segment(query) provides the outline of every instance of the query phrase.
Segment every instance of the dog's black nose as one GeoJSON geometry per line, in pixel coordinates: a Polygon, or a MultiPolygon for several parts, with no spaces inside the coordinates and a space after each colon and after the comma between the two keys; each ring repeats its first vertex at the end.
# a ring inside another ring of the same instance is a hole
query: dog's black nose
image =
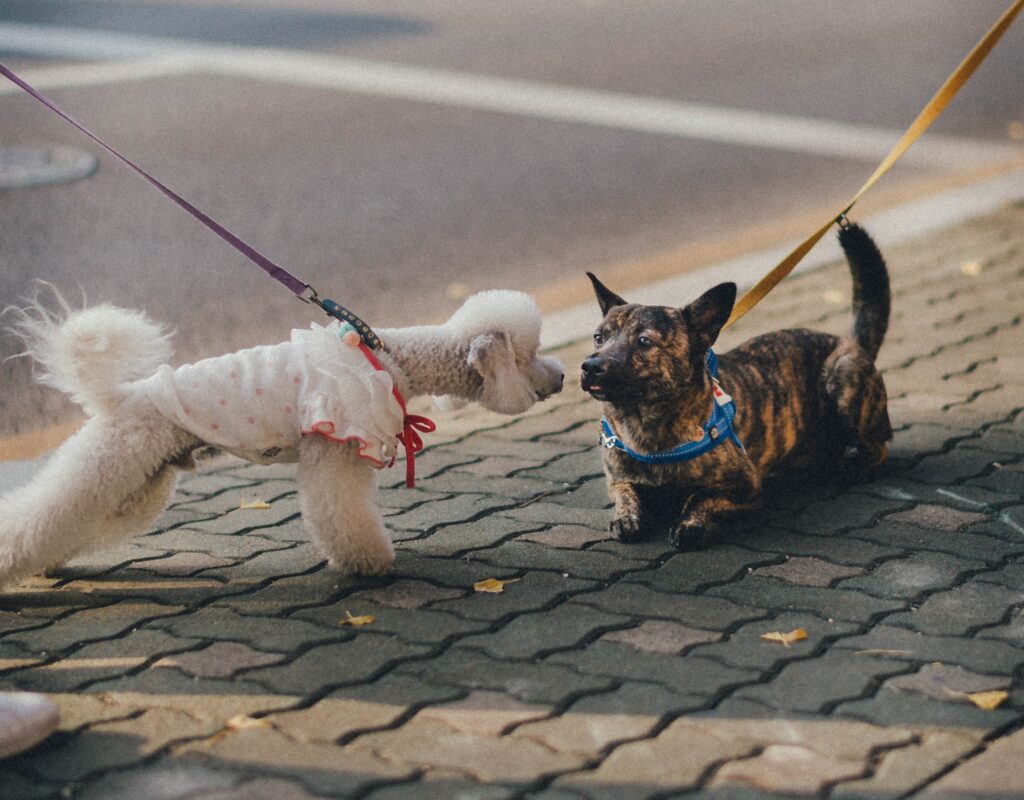
{"type": "Polygon", "coordinates": [[[600,377],[605,372],[605,366],[603,360],[596,356],[591,356],[584,361],[581,366],[583,375],[587,378],[592,379],[600,377]]]}

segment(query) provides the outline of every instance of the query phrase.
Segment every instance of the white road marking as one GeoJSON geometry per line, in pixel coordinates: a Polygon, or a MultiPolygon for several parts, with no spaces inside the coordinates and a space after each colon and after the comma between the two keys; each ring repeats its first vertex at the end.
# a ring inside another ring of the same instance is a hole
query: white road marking
{"type": "MultiPolygon", "coordinates": [[[[300,51],[217,46],[188,41],[6,23],[0,30],[0,49],[54,58],[112,61],[116,62],[32,69],[35,79],[48,88],[83,86],[201,72],[449,106],[619,130],[873,162],[883,158],[901,135],[897,131],[809,118],[524,81],[300,51]]],[[[1014,145],[929,134],[904,157],[906,163],[920,166],[965,168],[1016,159],[1022,150],[1014,145]]]]}

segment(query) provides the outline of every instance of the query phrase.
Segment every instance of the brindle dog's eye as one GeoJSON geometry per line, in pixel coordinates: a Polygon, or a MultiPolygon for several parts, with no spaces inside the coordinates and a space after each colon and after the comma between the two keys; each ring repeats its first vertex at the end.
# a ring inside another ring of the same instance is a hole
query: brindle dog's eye
{"type": "Polygon", "coordinates": [[[595,333],[593,337],[594,345],[599,347],[603,344],[604,340],[604,336],[599,332],[595,333]]]}
{"type": "Polygon", "coordinates": [[[654,344],[652,340],[646,336],[641,335],[638,339],[638,343],[640,347],[644,348],[648,348],[653,347],[654,344]]]}

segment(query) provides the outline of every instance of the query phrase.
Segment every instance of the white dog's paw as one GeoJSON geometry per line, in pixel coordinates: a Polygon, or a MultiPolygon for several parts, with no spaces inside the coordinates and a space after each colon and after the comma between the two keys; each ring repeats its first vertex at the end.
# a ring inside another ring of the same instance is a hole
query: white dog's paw
{"type": "Polygon", "coordinates": [[[344,575],[361,575],[368,576],[383,575],[392,570],[394,559],[393,552],[384,554],[351,554],[343,558],[330,558],[328,562],[329,567],[344,575]]]}

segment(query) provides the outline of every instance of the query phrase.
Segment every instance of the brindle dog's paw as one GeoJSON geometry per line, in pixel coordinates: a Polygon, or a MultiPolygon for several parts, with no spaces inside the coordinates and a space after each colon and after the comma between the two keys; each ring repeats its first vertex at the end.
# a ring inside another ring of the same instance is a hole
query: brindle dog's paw
{"type": "Polygon", "coordinates": [[[708,531],[704,526],[698,523],[684,521],[677,524],[670,533],[670,543],[681,551],[691,551],[701,549],[707,542],[708,531]]]}
{"type": "Polygon", "coordinates": [[[630,543],[639,541],[644,538],[644,532],[640,520],[635,517],[620,517],[612,520],[609,525],[609,530],[617,540],[623,543],[630,543]]]}

